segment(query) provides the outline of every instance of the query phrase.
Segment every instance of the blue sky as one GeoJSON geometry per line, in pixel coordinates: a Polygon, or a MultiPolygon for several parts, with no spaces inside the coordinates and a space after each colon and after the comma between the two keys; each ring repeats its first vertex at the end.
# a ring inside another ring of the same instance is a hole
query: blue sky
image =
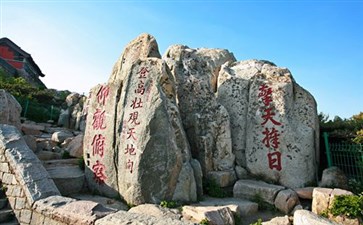
{"type": "Polygon", "coordinates": [[[171,44],[183,44],[193,47],[224,48],[234,53],[237,60],[258,59],[270,60],[280,67],[289,68],[298,84],[313,94],[318,104],[318,110],[333,117],[337,115],[343,118],[348,118],[363,111],[363,1],[245,1],[241,0],[189,1],[158,1],[154,0],[144,1],[74,1],[70,0],[56,1],[34,1],[0,0],[1,37],[8,37],[32,55],[35,61],[46,75],[42,80],[49,88],[64,89],[87,94],[90,88],[98,83],[106,82],[113,66],[127,43],[142,33],[149,33],[156,37],[162,55],[171,44]]]}

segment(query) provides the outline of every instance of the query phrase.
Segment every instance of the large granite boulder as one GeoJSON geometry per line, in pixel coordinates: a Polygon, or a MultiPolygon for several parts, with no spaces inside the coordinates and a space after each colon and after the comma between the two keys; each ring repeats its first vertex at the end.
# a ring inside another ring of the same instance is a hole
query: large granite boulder
{"type": "Polygon", "coordinates": [[[77,93],[71,93],[66,97],[64,105],[64,109],[61,109],[61,113],[60,113],[58,121],[58,126],[62,126],[71,129],[84,131],[85,127],[82,125],[85,124],[86,114],[83,109],[85,103],[87,99],[84,95],[81,95],[77,93]]]}
{"type": "Polygon", "coordinates": [[[20,105],[14,97],[9,93],[2,89],[0,89],[0,124],[7,124],[12,125],[16,127],[20,130],[21,129],[20,116],[22,109],[21,105],[20,105]]]}
{"type": "Polygon", "coordinates": [[[90,188],[109,196],[118,194],[130,204],[157,203],[163,200],[195,201],[197,197],[196,192],[196,183],[193,169],[190,163],[191,155],[188,141],[184,132],[176,102],[173,78],[167,66],[160,58],[156,41],[153,37],[147,34],[142,34],[128,45],[120,58],[116,63],[108,83],[104,85],[99,85],[92,89],[89,100],[86,130],[84,140],[84,155],[86,162],[86,176],[90,188]]]}
{"type": "Polygon", "coordinates": [[[232,63],[227,63],[222,66],[218,79],[218,100],[227,110],[230,116],[233,152],[236,156],[236,164],[246,168],[252,174],[291,188],[301,187],[315,180],[319,156],[318,147],[319,128],[316,103],[312,95],[302,88],[296,83],[288,69],[277,67],[272,63],[265,61],[250,60],[232,63]]]}
{"type": "Polygon", "coordinates": [[[192,49],[186,46],[178,45],[169,47],[163,58],[167,63],[176,81],[177,87],[177,97],[184,128],[187,134],[191,147],[193,157],[198,159],[203,169],[203,173],[207,178],[216,180],[219,184],[224,183],[219,180],[226,175],[230,178],[226,180],[233,180],[232,183],[237,179],[234,171],[235,157],[232,151],[232,144],[229,115],[225,107],[218,103],[215,95],[218,73],[222,65],[226,62],[231,62],[235,61],[234,55],[226,50],[218,49],[192,49]],[[224,172],[222,177],[218,172],[224,172]],[[210,173],[216,170],[218,173],[210,173]]]}

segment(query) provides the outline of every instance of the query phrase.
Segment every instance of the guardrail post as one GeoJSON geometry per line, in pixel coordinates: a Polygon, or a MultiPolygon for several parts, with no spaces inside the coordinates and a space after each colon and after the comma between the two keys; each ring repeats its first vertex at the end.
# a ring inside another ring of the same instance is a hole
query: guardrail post
{"type": "Polygon", "coordinates": [[[326,153],[327,155],[328,167],[332,167],[333,166],[332,163],[331,153],[330,151],[328,139],[328,134],[327,132],[323,132],[324,141],[325,145],[326,153]]]}

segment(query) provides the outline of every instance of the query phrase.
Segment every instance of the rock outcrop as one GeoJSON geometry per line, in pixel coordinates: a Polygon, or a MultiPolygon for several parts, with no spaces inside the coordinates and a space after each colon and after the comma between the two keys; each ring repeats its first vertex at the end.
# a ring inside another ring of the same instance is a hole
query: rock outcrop
{"type": "Polygon", "coordinates": [[[174,81],[166,64],[161,60],[155,39],[147,34],[143,34],[129,44],[120,58],[115,65],[108,83],[104,85],[99,85],[92,89],[88,109],[87,123],[84,141],[84,155],[86,162],[86,175],[90,188],[97,190],[106,195],[118,194],[130,204],[141,204],[146,202],[157,203],[163,200],[195,201],[197,197],[197,191],[193,168],[190,163],[191,157],[189,145],[181,121],[175,97],[174,81]]]}
{"type": "Polygon", "coordinates": [[[215,95],[218,73],[222,65],[227,62],[235,62],[234,56],[226,50],[220,49],[192,49],[186,46],[178,45],[169,47],[163,58],[167,63],[176,81],[177,97],[184,128],[187,134],[191,147],[193,157],[199,160],[203,169],[203,173],[207,178],[215,180],[223,186],[222,178],[232,180],[224,185],[233,185],[236,179],[234,168],[235,162],[235,157],[232,151],[232,144],[229,114],[224,106],[218,103],[215,95]]]}
{"type": "Polygon", "coordinates": [[[302,187],[316,179],[316,172],[319,154],[318,149],[319,124],[317,114],[316,103],[312,95],[302,88],[296,83],[288,69],[278,67],[267,61],[250,60],[233,63],[223,64],[218,79],[218,100],[227,110],[230,116],[233,152],[236,156],[236,164],[246,168],[251,174],[263,177],[267,180],[279,183],[291,188],[302,187]]]}
{"type": "MultiPolygon", "coordinates": [[[[119,195],[131,204],[156,203],[162,200],[195,201],[203,192],[203,179],[212,180],[220,187],[232,187],[238,178],[259,177],[266,181],[280,184],[292,188],[304,187],[315,180],[318,158],[318,122],[315,99],[296,83],[288,69],[278,67],[267,61],[252,60],[237,62],[232,53],[222,49],[194,49],[181,45],[172,45],[161,59],[155,39],[147,34],[143,34],[128,44],[115,66],[107,83],[95,87],[91,90],[85,109],[87,116],[87,124],[84,139],[84,157],[87,165],[86,175],[90,188],[111,197],[119,195]]],[[[288,190],[285,195],[281,195],[281,202],[291,202],[290,206],[281,210],[289,212],[296,203],[297,195],[292,196],[288,190]]]]}
{"type": "Polygon", "coordinates": [[[9,93],[2,89],[0,89],[0,124],[7,124],[12,125],[16,127],[20,130],[21,129],[20,116],[22,109],[21,105],[20,105],[14,97],[9,93]]]}
{"type": "Polygon", "coordinates": [[[59,117],[58,122],[58,126],[63,126],[63,127],[71,129],[84,131],[85,129],[85,121],[86,113],[83,108],[85,103],[87,99],[84,95],[81,95],[77,93],[70,93],[66,98],[65,106],[63,110],[62,108],[59,117]]]}

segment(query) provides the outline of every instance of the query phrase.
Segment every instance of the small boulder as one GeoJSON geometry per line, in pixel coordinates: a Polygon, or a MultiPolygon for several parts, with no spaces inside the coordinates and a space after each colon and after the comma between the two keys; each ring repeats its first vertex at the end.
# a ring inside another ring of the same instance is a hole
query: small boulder
{"type": "Polygon", "coordinates": [[[235,214],[239,216],[248,216],[257,213],[258,209],[258,205],[257,203],[242,199],[236,198],[212,198],[208,197],[198,203],[198,205],[205,206],[220,206],[229,207],[231,211],[235,214]]]}
{"type": "Polygon", "coordinates": [[[71,141],[66,149],[69,152],[70,156],[74,157],[79,158],[83,157],[83,139],[84,135],[82,134],[79,135],[72,139],[72,141],[71,141]]]}
{"type": "Polygon", "coordinates": [[[291,225],[292,223],[290,221],[288,216],[283,216],[285,217],[276,217],[272,219],[271,220],[266,222],[262,222],[262,225],[291,225]]]}
{"type": "Polygon", "coordinates": [[[221,206],[222,207],[216,207],[210,206],[212,207],[192,206],[183,206],[182,211],[183,217],[193,222],[199,223],[200,222],[205,219],[210,223],[207,224],[214,225],[234,225],[235,223],[234,219],[233,214],[229,208],[221,206]]]}
{"type": "Polygon", "coordinates": [[[321,187],[332,187],[344,189],[348,189],[348,180],[346,176],[342,170],[337,167],[331,167],[324,170],[322,175],[322,179],[319,185],[321,187]]]}
{"type": "Polygon", "coordinates": [[[297,188],[293,190],[297,193],[297,194],[299,198],[303,199],[307,199],[311,200],[312,199],[312,195],[314,188],[315,187],[305,187],[303,188],[297,188]]]}
{"type": "Polygon", "coordinates": [[[237,179],[236,174],[234,170],[227,170],[223,171],[212,171],[208,173],[208,178],[215,181],[218,186],[221,187],[226,187],[234,185],[237,179]]]}
{"type": "Polygon", "coordinates": [[[265,182],[261,181],[251,180],[240,180],[235,183],[233,190],[233,193],[234,197],[241,198],[253,199],[257,196],[259,196],[264,201],[272,205],[274,204],[276,195],[277,195],[279,191],[280,191],[286,188],[285,187],[276,185],[269,184],[265,182]]]}
{"type": "Polygon", "coordinates": [[[312,211],[314,213],[318,215],[320,215],[324,210],[328,209],[329,205],[330,196],[333,190],[334,189],[324,188],[314,188],[313,192],[312,211]]]}
{"type": "Polygon", "coordinates": [[[67,130],[62,130],[64,131],[58,131],[53,133],[51,140],[57,143],[62,143],[64,140],[68,138],[73,137],[73,133],[67,130]]]}
{"type": "Polygon", "coordinates": [[[23,123],[22,125],[21,123],[21,128],[22,132],[26,135],[40,135],[45,129],[45,127],[41,125],[38,125],[34,123],[23,123]]]}
{"type": "Polygon", "coordinates": [[[281,190],[277,195],[275,199],[275,207],[285,214],[289,214],[293,209],[299,202],[299,200],[298,195],[294,191],[290,189],[285,189],[287,190],[281,190]]]}
{"type": "Polygon", "coordinates": [[[331,221],[310,211],[306,210],[297,210],[294,214],[294,225],[338,225],[340,224],[331,221]]]}

